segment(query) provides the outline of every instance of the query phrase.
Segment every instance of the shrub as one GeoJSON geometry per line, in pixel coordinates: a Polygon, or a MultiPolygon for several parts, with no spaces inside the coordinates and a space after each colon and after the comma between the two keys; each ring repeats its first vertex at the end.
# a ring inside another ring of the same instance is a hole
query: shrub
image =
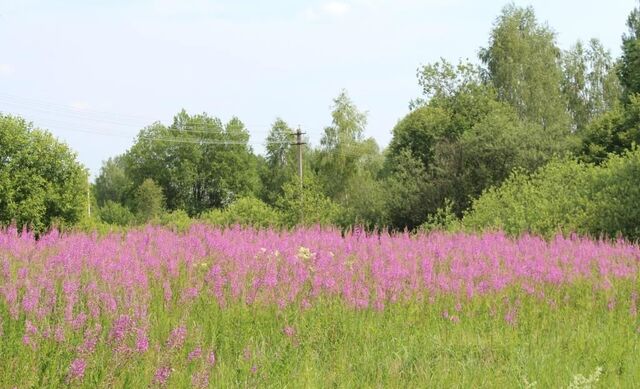
{"type": "Polygon", "coordinates": [[[215,226],[228,226],[237,224],[245,226],[249,226],[265,228],[271,226],[279,226],[281,222],[282,217],[279,212],[260,200],[252,197],[244,197],[236,200],[227,207],[223,209],[213,209],[203,214],[201,217],[205,222],[215,226]]]}

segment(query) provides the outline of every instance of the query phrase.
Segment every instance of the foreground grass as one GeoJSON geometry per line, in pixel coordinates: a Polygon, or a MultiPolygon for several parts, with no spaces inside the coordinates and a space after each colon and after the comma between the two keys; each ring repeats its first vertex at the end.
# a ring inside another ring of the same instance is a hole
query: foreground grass
{"type": "MultiPolygon", "coordinates": [[[[158,296],[150,312],[150,349],[141,355],[114,352],[103,341],[87,360],[86,374],[82,381],[68,380],[68,370],[76,349],[82,342],[81,336],[69,334],[64,346],[44,339],[35,350],[23,345],[24,321],[10,319],[6,307],[0,305],[3,332],[0,345],[0,387],[149,387],[158,366],[172,366],[167,387],[191,387],[192,375],[204,370],[210,370],[209,386],[214,387],[525,387],[527,382],[536,382],[538,387],[566,387],[577,373],[587,376],[602,366],[599,387],[634,387],[640,380],[640,337],[637,318],[630,313],[629,292],[633,284],[614,292],[595,292],[585,286],[551,292],[545,300],[513,291],[500,296],[484,297],[458,305],[455,299],[402,303],[387,306],[383,311],[351,309],[336,301],[321,301],[306,309],[292,306],[285,309],[234,304],[223,309],[203,298],[185,305],[176,301],[167,305],[158,296]],[[162,346],[173,328],[185,323],[189,335],[184,347],[171,352],[162,346]],[[216,363],[210,368],[200,359],[188,362],[188,354],[196,345],[216,351],[216,363]],[[505,320],[512,308],[518,308],[514,320],[505,320]]],[[[102,336],[106,338],[110,324],[105,322],[102,336]]]]}

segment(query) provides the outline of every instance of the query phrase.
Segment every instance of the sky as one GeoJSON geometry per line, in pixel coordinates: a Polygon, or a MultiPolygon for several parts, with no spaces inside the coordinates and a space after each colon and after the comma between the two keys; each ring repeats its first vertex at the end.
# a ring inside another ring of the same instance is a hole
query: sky
{"type": "MultiPolygon", "coordinates": [[[[329,124],[332,101],[344,88],[360,110],[368,112],[368,123],[365,135],[375,138],[382,148],[390,142],[392,128],[408,111],[409,102],[421,94],[415,73],[419,66],[443,58],[455,62],[462,58],[476,62],[479,48],[486,46],[492,25],[507,0],[402,0],[234,1],[176,0],[122,1],[72,0],[66,1],[0,0],[0,112],[18,115],[46,129],[77,152],[79,159],[95,178],[103,161],[128,150],[140,128],[157,121],[170,125],[173,116],[183,108],[190,113],[206,113],[226,121],[237,115],[250,131],[252,149],[261,154],[270,125],[278,116],[294,127],[299,125],[317,146],[324,128],[329,124]]],[[[518,5],[533,6],[540,21],[548,24],[556,34],[559,47],[566,50],[579,39],[598,38],[617,58],[628,14],[637,4],[636,0],[534,0],[513,2],[518,5]]]]}

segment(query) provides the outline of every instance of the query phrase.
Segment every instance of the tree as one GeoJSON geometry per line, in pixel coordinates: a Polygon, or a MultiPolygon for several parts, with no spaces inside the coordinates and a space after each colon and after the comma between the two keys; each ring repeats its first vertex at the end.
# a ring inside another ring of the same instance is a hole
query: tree
{"type": "Polygon", "coordinates": [[[622,38],[622,55],[620,61],[620,65],[618,69],[618,74],[623,90],[624,100],[628,101],[631,96],[640,92],[640,8],[634,8],[628,17],[627,22],[628,32],[622,38]]]}
{"type": "Polygon", "coordinates": [[[165,198],[162,192],[162,188],[155,183],[152,179],[147,179],[135,190],[134,203],[134,208],[139,222],[144,223],[160,216],[164,209],[165,198]]]}
{"type": "Polygon", "coordinates": [[[609,51],[605,49],[597,39],[591,39],[586,47],[579,41],[569,50],[564,52],[562,56],[563,79],[562,90],[567,99],[568,108],[573,120],[575,130],[582,132],[594,118],[614,108],[619,102],[622,91],[616,73],[616,68],[609,51]]]}
{"type": "Polygon", "coordinates": [[[304,177],[302,188],[297,178],[284,184],[283,193],[277,200],[276,205],[282,215],[284,226],[293,227],[299,225],[336,225],[340,219],[342,210],[339,205],[323,194],[316,177],[313,175],[308,175],[304,177]]]}
{"type": "MultiPolygon", "coordinates": [[[[291,147],[293,131],[284,120],[278,118],[272,125],[266,140],[266,157],[260,173],[262,184],[262,199],[269,204],[273,205],[278,197],[282,195],[283,185],[297,175],[297,150],[291,147]]],[[[307,155],[308,147],[304,145],[303,153],[307,155]]]]}
{"type": "Polygon", "coordinates": [[[583,160],[599,164],[603,162],[608,158],[609,154],[622,154],[627,150],[631,149],[634,144],[640,144],[640,129],[637,124],[640,123],[640,95],[632,95],[628,97],[628,103],[624,106],[618,106],[609,111],[592,121],[582,134],[582,148],[581,152],[583,160]]]}
{"type": "Polygon", "coordinates": [[[329,197],[336,200],[343,195],[348,181],[356,172],[358,162],[367,149],[363,144],[363,134],[366,123],[366,113],[359,111],[346,92],[342,91],[334,101],[332,108],[332,125],[325,128],[321,141],[321,146],[318,163],[318,171],[322,186],[329,197]]]}
{"type": "Polygon", "coordinates": [[[50,133],[34,128],[22,118],[0,114],[0,223],[7,224],[15,222],[18,228],[29,227],[39,234],[54,225],[69,225],[78,221],[85,212],[87,206],[88,172],[77,160],[77,156],[64,144],[56,140],[50,133]]]}
{"type": "Polygon", "coordinates": [[[532,7],[522,8],[512,4],[505,7],[495,23],[489,39],[489,46],[480,50],[480,58],[487,67],[489,79],[496,88],[499,99],[507,102],[515,108],[520,117],[541,125],[546,129],[555,128],[568,131],[570,121],[566,111],[566,103],[561,91],[562,73],[559,61],[560,51],[555,43],[555,34],[546,26],[538,24],[532,7]]]}
{"type": "Polygon", "coordinates": [[[147,178],[152,178],[162,189],[166,199],[166,205],[169,210],[185,209],[192,216],[211,208],[220,208],[232,202],[235,198],[258,193],[260,183],[256,167],[258,161],[248,144],[249,134],[241,121],[235,117],[225,124],[218,119],[204,114],[191,116],[183,111],[175,116],[172,126],[166,127],[158,123],[151,125],[140,132],[135,143],[126,155],[126,173],[137,187],[147,178]]]}
{"type": "Polygon", "coordinates": [[[130,177],[127,176],[125,169],[125,160],[122,155],[111,158],[104,162],[96,179],[94,187],[94,191],[97,202],[99,206],[103,206],[109,201],[118,203],[122,205],[127,204],[131,199],[131,193],[133,186],[130,177]]]}

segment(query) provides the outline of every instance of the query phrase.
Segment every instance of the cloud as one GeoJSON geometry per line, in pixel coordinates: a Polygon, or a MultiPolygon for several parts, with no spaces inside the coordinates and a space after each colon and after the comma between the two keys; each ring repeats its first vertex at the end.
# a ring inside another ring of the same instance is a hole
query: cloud
{"type": "Polygon", "coordinates": [[[0,63],[0,76],[8,76],[12,75],[15,71],[15,69],[12,65],[4,63],[0,63]]]}

